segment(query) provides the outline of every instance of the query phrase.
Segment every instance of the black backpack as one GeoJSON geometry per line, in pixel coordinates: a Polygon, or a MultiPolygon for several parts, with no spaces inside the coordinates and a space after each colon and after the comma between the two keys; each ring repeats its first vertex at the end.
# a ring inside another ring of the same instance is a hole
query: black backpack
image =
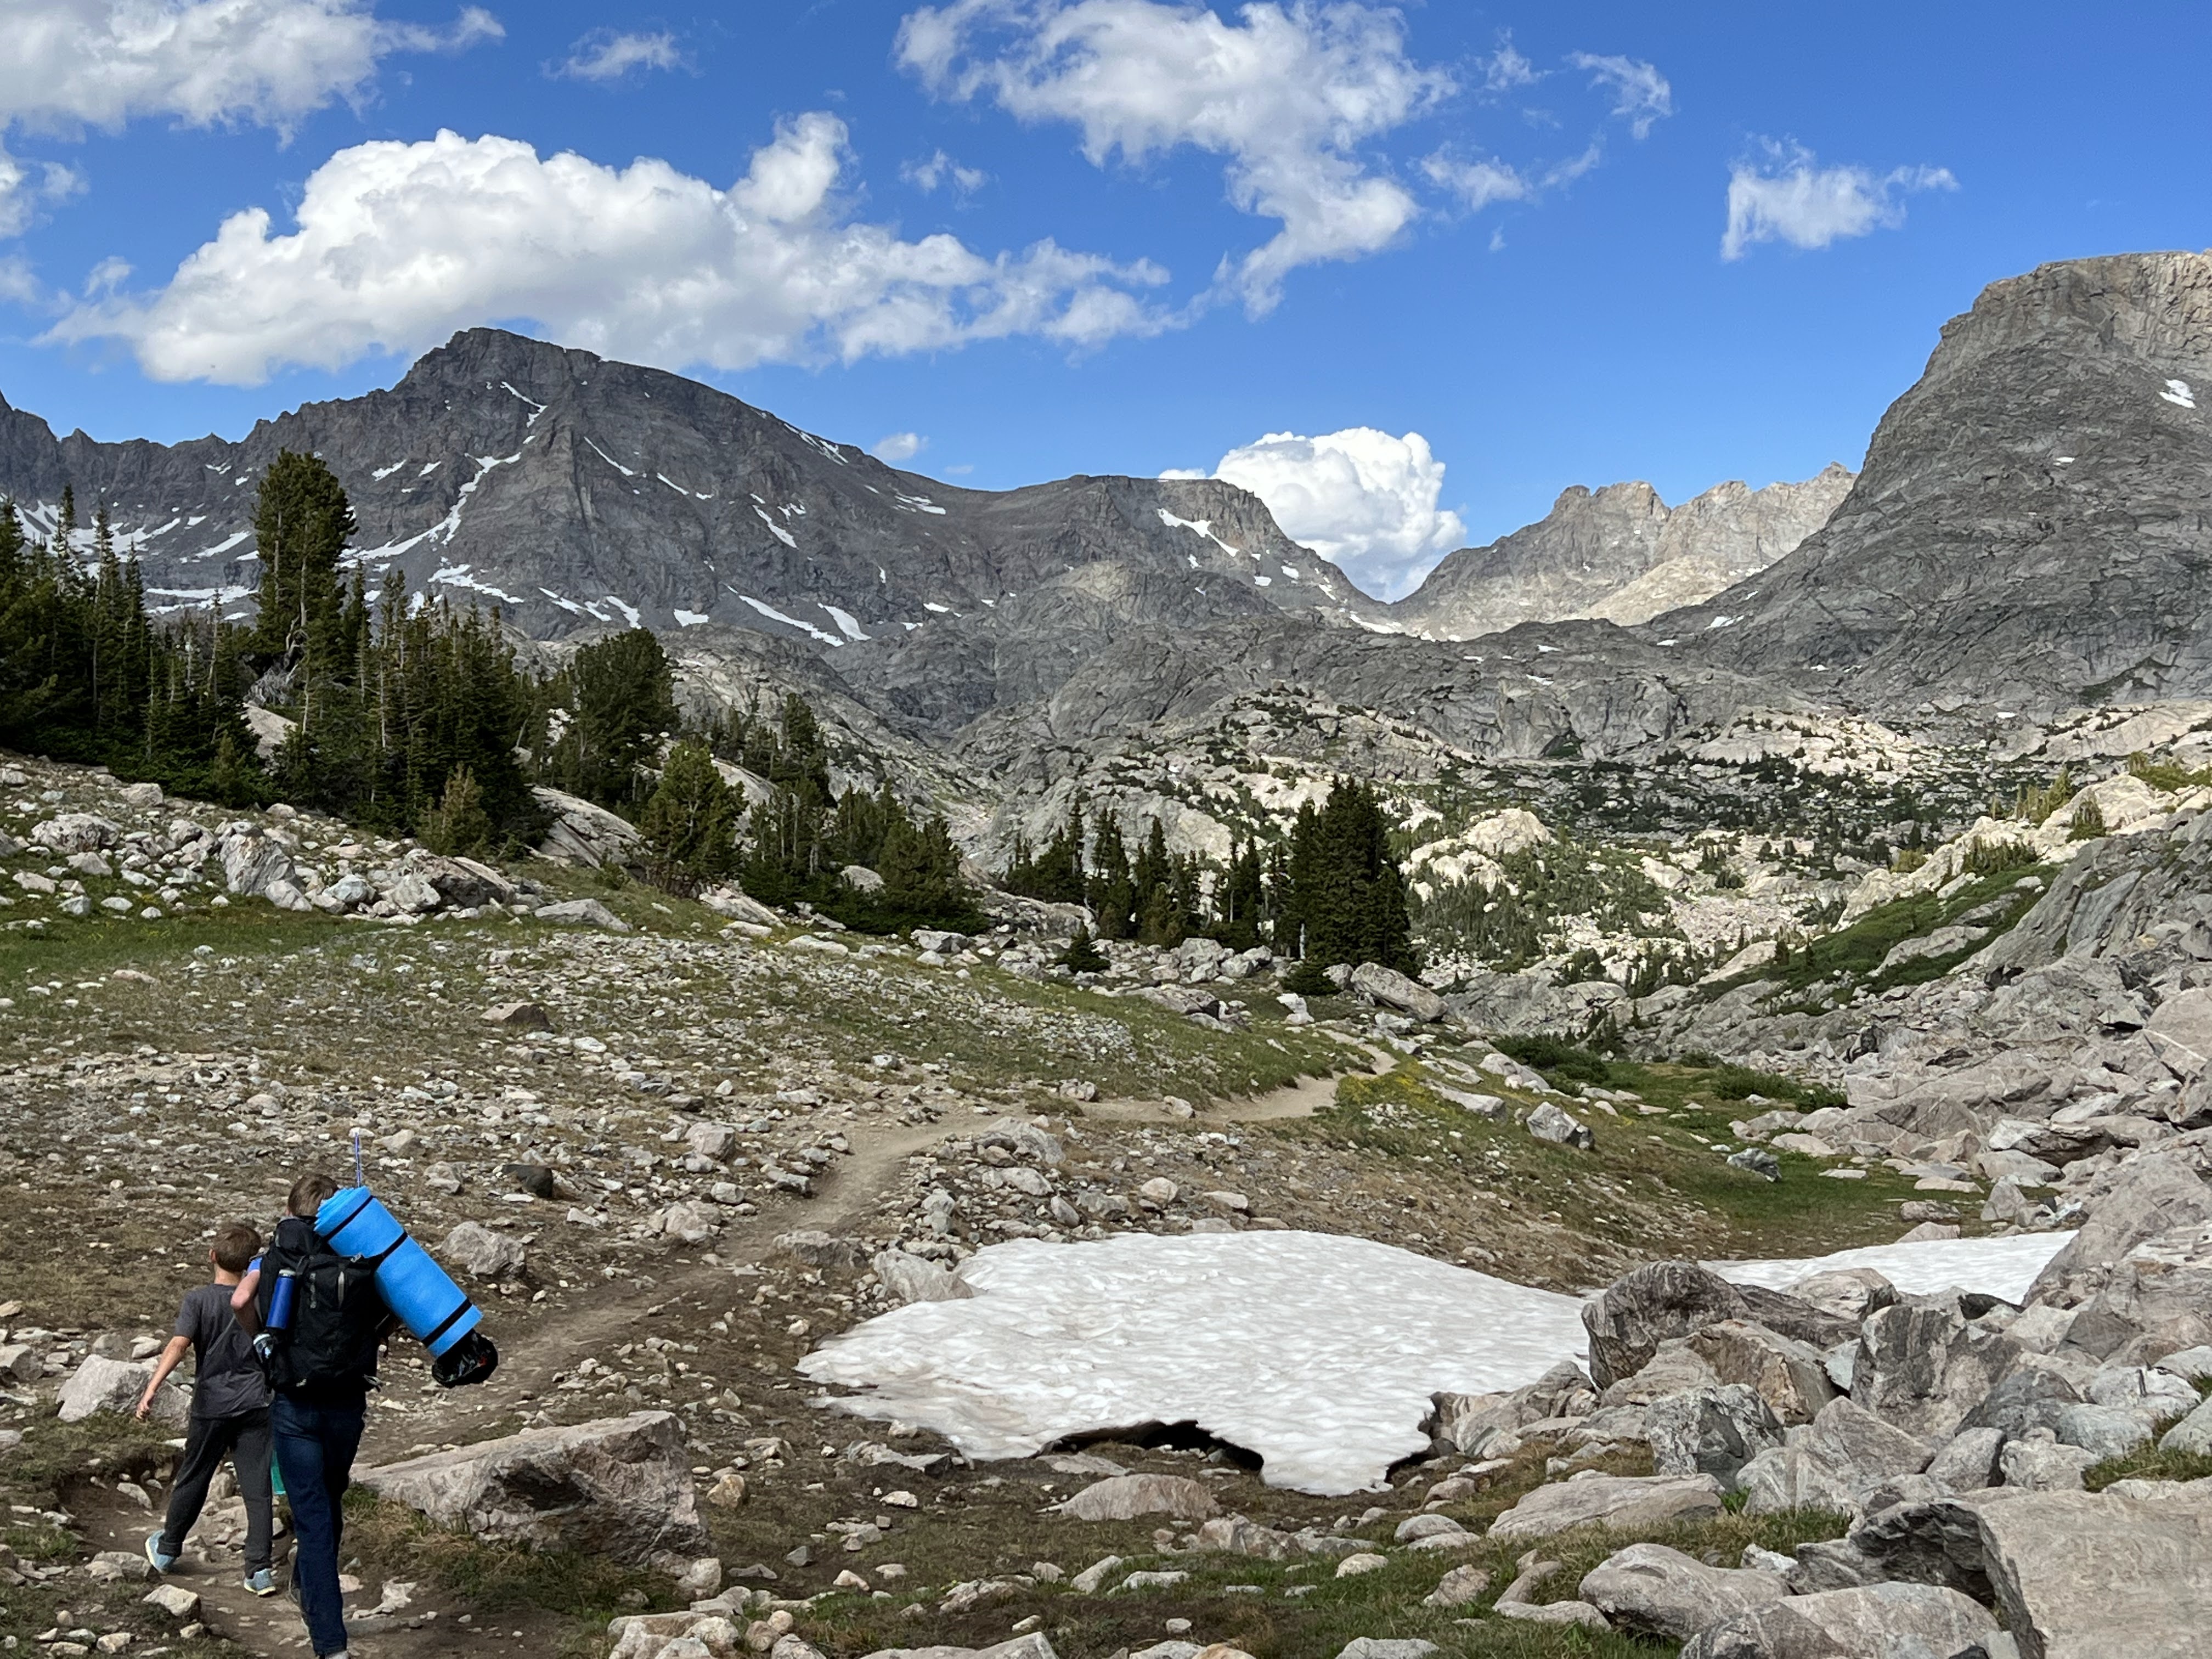
{"type": "Polygon", "coordinates": [[[305,1218],[289,1216],[280,1222],[262,1264],[255,1301],[265,1328],[278,1278],[288,1270],[296,1274],[289,1327],[269,1345],[268,1365],[270,1385],[280,1392],[308,1395],[351,1393],[373,1384],[383,1334],[391,1316],[375,1283],[374,1265],[364,1259],[341,1255],[322,1240],[305,1218]]]}

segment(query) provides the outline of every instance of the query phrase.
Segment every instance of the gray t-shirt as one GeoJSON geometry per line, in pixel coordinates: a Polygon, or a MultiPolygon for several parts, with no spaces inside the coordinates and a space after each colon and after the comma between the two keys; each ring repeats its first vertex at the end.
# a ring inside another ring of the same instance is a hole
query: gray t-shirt
{"type": "Polygon", "coordinates": [[[191,1340],[195,1352],[196,1376],[191,1413],[198,1418],[228,1417],[267,1407],[271,1401],[264,1376],[230,1307],[233,1287],[210,1282],[195,1288],[184,1297],[177,1318],[174,1333],[191,1340]]]}

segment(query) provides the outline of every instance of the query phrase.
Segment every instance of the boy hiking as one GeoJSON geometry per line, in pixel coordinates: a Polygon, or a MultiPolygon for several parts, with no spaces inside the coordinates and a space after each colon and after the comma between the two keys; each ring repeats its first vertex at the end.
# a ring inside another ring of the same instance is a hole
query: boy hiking
{"type": "Polygon", "coordinates": [[[189,1291],[179,1308],[173,1337],[161,1353],[135,1414],[146,1419],[160,1389],[189,1352],[195,1356],[195,1379],[186,1446],[167,1506],[163,1528],[146,1538],[145,1554],[158,1573],[170,1572],[181,1555],[185,1540],[203,1510],[212,1479],[226,1456],[230,1457],[248,1522],[244,1559],[245,1586],[258,1596],[273,1595],[270,1394],[260,1366],[231,1313],[231,1297],[262,1243],[258,1231],[240,1220],[219,1225],[209,1257],[215,1269],[212,1282],[189,1291]]]}
{"type": "Polygon", "coordinates": [[[292,1583],[317,1659],[346,1659],[348,1643],[338,1578],[343,1496],[363,1431],[367,1392],[374,1382],[383,1338],[396,1322],[376,1285],[372,1266],[337,1254],[313,1231],[318,1207],[339,1188],[326,1176],[313,1173],[296,1181],[265,1255],[230,1294],[229,1310],[265,1362],[274,1396],[270,1413],[276,1455],[290,1505],[295,1538],[292,1583]]]}

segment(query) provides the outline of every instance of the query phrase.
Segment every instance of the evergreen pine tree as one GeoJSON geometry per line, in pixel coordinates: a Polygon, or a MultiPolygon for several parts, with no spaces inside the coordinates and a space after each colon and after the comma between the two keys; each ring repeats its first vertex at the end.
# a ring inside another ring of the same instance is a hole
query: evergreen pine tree
{"type": "Polygon", "coordinates": [[[1115,940],[1131,939],[1136,933],[1138,897],[1126,846],[1117,816],[1109,813],[1100,817],[1085,897],[1096,918],[1099,938],[1115,940]]]}
{"type": "Polygon", "coordinates": [[[471,769],[465,763],[455,767],[447,776],[439,805],[423,816],[420,838],[432,851],[451,856],[472,856],[487,849],[492,833],[492,823],[483,806],[483,794],[471,769]]]}
{"type": "Polygon", "coordinates": [[[1097,950],[1087,925],[1079,924],[1077,930],[1066,948],[1058,958],[1059,963],[1077,973],[1096,973],[1103,971],[1110,965],[1107,957],[1097,950]]]}
{"type": "Polygon", "coordinates": [[[261,573],[254,646],[264,660],[278,661],[301,651],[313,651],[324,672],[342,672],[348,665],[345,608],[338,574],[340,557],[356,527],[345,491],[320,458],[287,450],[268,468],[258,488],[253,527],[261,573]]]}
{"type": "Polygon", "coordinates": [[[689,893],[728,873],[736,862],[734,836],[738,805],[717,769],[712,754],[702,742],[689,740],[675,744],[669,752],[659,783],[640,817],[640,830],[650,852],[653,879],[670,890],[689,893]]]}

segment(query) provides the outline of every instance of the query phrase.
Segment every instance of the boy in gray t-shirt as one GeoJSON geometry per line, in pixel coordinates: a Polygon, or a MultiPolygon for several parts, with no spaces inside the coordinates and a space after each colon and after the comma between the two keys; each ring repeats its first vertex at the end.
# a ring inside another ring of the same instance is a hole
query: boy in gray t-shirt
{"type": "Polygon", "coordinates": [[[248,1522],[244,1562],[246,1587],[258,1595],[273,1595],[270,1397],[267,1380],[229,1306],[233,1291],[262,1247],[258,1232],[243,1221],[220,1225],[210,1256],[215,1270],[212,1282],[189,1291],[179,1310],[174,1335],[162,1352],[137,1411],[141,1419],[149,1414],[158,1390],[190,1351],[195,1357],[195,1382],[186,1444],[161,1531],[147,1537],[145,1554],[158,1572],[169,1572],[181,1554],[184,1540],[203,1510],[211,1480],[227,1455],[231,1460],[248,1522]]]}

